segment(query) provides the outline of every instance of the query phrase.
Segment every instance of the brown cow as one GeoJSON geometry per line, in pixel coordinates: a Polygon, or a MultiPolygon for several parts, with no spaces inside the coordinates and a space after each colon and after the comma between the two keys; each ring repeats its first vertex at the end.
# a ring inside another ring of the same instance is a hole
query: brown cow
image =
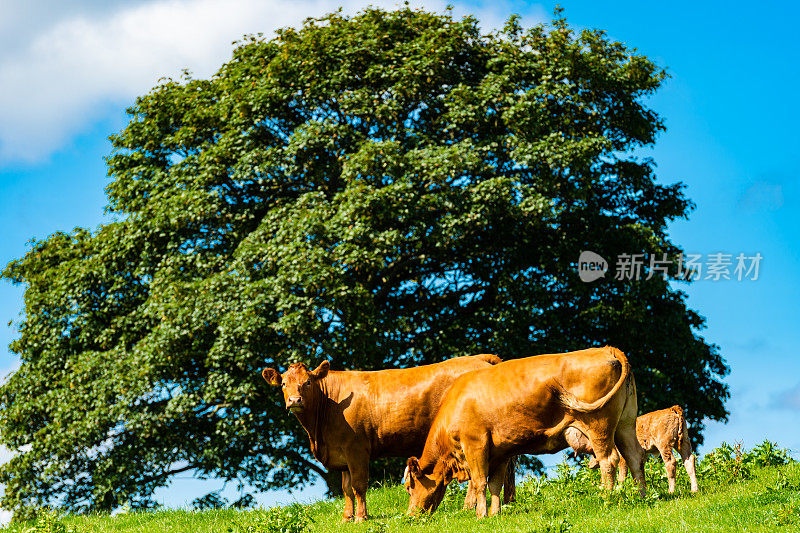
{"type": "Polygon", "coordinates": [[[508,361],[466,374],[456,379],[444,398],[429,433],[421,456],[408,458],[405,486],[410,495],[409,514],[419,510],[431,512],[437,508],[451,479],[465,477],[464,472],[471,477],[478,495],[476,513],[479,518],[487,515],[485,493],[487,482],[491,496],[491,515],[499,513],[499,493],[509,458],[522,453],[554,453],[567,447],[563,432],[570,427],[575,427],[588,436],[600,462],[604,486],[610,491],[614,486],[613,467],[609,459],[616,446],[628,460],[643,495],[645,484],[642,468],[644,452],[636,439],[635,426],[637,403],[634,380],[626,356],[616,348],[605,347],[560,354],[549,354],[508,361]]]}
{"type": "MultiPolygon", "coordinates": [[[[314,457],[329,469],[342,471],[342,484],[345,500],[343,522],[354,517],[354,497],[357,504],[355,519],[359,522],[367,517],[365,494],[368,482],[368,466],[370,459],[386,456],[406,456],[421,453],[429,429],[445,392],[453,381],[463,373],[489,367],[502,361],[492,353],[453,358],[440,363],[413,368],[375,371],[331,371],[327,360],[312,372],[303,363],[293,363],[283,375],[270,368],[264,369],[262,375],[269,384],[282,387],[286,407],[296,416],[307,432],[314,457]]],[[[510,475],[506,485],[505,498],[512,498],[514,490],[514,477],[510,475]]]]}
{"type": "MultiPolygon", "coordinates": [[[[692,493],[699,491],[696,475],[695,458],[691,446],[688,433],[688,427],[681,407],[676,405],[670,408],[648,413],[637,418],[636,425],[637,439],[647,454],[655,456],[660,455],[664,461],[669,487],[669,493],[675,493],[677,466],[673,453],[673,448],[678,450],[690,480],[692,493]]],[[[575,449],[576,453],[593,454],[592,447],[585,435],[576,430],[571,428],[571,433],[567,439],[569,444],[575,449]]],[[[623,481],[627,474],[627,465],[625,460],[617,457],[619,462],[619,481],[623,481]]],[[[590,468],[596,468],[597,462],[593,457],[589,464],[590,468]]]]}

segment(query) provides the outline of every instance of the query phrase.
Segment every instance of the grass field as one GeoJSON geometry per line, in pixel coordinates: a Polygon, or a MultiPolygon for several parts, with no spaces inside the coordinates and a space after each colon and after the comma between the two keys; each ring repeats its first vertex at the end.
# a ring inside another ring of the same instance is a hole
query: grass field
{"type": "Polygon", "coordinates": [[[685,472],[681,471],[676,496],[667,495],[662,463],[651,458],[647,466],[648,496],[640,499],[629,479],[620,490],[605,496],[599,489],[598,472],[563,464],[547,477],[531,477],[518,484],[517,501],[503,507],[501,516],[478,521],[472,512],[461,510],[465,488],[452,483],[439,510],[432,515],[413,518],[403,516],[409,500],[402,486],[383,486],[367,493],[371,520],[360,524],[341,524],[342,499],[326,500],[304,506],[298,505],[245,511],[227,510],[196,511],[170,510],[128,513],[112,517],[106,515],[57,517],[54,513],[44,515],[35,523],[13,524],[5,531],[40,533],[126,532],[147,533],[297,533],[304,531],[339,533],[429,532],[436,533],[491,532],[575,532],[800,531],[800,463],[793,461],[783,452],[766,443],[749,452],[724,445],[703,458],[699,467],[701,493],[691,495],[685,472]]]}

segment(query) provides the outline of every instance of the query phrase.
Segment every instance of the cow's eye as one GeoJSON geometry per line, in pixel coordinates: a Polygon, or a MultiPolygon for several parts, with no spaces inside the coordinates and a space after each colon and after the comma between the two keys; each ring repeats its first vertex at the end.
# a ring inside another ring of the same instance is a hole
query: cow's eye
{"type": "Polygon", "coordinates": [[[309,379],[303,384],[306,386],[310,386],[311,384],[311,380],[309,379]]]}

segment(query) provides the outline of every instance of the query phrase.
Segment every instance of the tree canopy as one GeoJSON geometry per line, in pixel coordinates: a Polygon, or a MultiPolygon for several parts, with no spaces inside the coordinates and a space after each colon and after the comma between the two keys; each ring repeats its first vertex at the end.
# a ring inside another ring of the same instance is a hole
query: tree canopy
{"type": "Polygon", "coordinates": [[[211,79],[167,80],[136,100],[127,127],[111,138],[114,149],[108,159],[108,222],[95,229],[52,234],[6,267],[2,276],[25,287],[24,310],[12,348],[22,365],[0,388],[0,440],[18,454],[0,469],[3,507],[19,510],[53,502],[73,511],[108,510],[125,502],[140,507],[151,505],[151,493],[181,471],[267,488],[300,486],[324,472],[311,456],[302,430],[259,376],[260,368],[329,359],[334,369],[377,369],[431,363],[457,355],[490,352],[509,358],[609,344],[625,351],[634,367],[642,412],[681,403],[699,441],[704,418],[724,421],[727,368],[717,349],[699,335],[705,319],[686,306],[686,295],[658,276],[636,282],[608,277],[586,284],[577,277],[576,260],[583,249],[613,257],[621,253],[680,254],[667,232],[669,221],[687,216],[692,207],[681,185],[657,182],[654,162],[636,155],[636,149],[653,144],[664,123],[645,103],[667,76],[651,60],[596,30],[573,31],[558,11],[552,23],[523,29],[515,16],[501,30],[484,35],[475,20],[405,8],[393,12],[369,8],[352,17],[336,13],[279,31],[273,39],[252,36],[237,44],[232,57],[211,79]]]}

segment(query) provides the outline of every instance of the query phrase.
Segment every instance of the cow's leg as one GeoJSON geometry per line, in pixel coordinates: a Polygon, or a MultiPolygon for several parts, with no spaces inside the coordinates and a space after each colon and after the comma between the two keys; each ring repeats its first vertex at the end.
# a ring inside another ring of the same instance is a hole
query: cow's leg
{"type": "Polygon", "coordinates": [[[643,468],[645,456],[645,452],[641,445],[637,439],[635,425],[635,413],[633,417],[624,417],[620,419],[614,438],[616,446],[626,463],[626,469],[630,469],[631,474],[639,487],[640,494],[643,498],[646,493],[646,485],[643,468]]]}
{"type": "Polygon", "coordinates": [[[613,441],[607,434],[591,432],[593,433],[589,436],[594,453],[600,466],[602,484],[605,490],[612,491],[614,487],[614,466],[612,462],[612,456],[614,449],[613,441]]]}
{"type": "Polygon", "coordinates": [[[688,436],[685,435],[682,441],[680,452],[684,467],[690,479],[691,485],[691,491],[694,493],[699,491],[698,483],[697,481],[695,463],[695,456],[692,451],[691,446],[688,440],[688,436]]]}
{"type": "Polygon", "coordinates": [[[624,458],[620,456],[619,463],[618,471],[618,475],[617,479],[619,483],[623,483],[627,477],[628,471],[627,464],[624,458]]]}
{"type": "Polygon", "coordinates": [[[505,505],[516,500],[515,487],[516,460],[512,457],[509,461],[506,470],[506,474],[503,491],[503,498],[505,505]]]}
{"type": "Polygon", "coordinates": [[[342,522],[347,522],[353,519],[354,513],[354,494],[351,483],[351,479],[349,470],[342,471],[342,488],[345,502],[342,522]]]}
{"type": "Polygon", "coordinates": [[[487,488],[486,472],[488,468],[487,464],[477,471],[471,466],[472,471],[475,476],[481,476],[474,479],[475,487],[475,492],[476,504],[475,508],[477,517],[481,518],[485,517],[487,513],[486,498],[486,486],[487,488]]]}
{"type": "Polygon", "coordinates": [[[356,502],[356,508],[355,521],[358,522],[362,521],[368,518],[366,498],[366,493],[368,485],[368,467],[365,467],[363,472],[356,473],[352,473],[352,484],[356,502]]]}
{"type": "Polygon", "coordinates": [[[355,521],[360,522],[364,520],[368,517],[366,501],[366,492],[368,485],[368,469],[369,461],[368,456],[348,457],[348,465],[350,473],[350,481],[355,498],[356,507],[355,512],[355,521]]]}
{"type": "Polygon", "coordinates": [[[464,510],[470,510],[476,508],[476,491],[474,483],[471,478],[468,482],[467,490],[464,502],[464,510]]]}
{"type": "Polygon", "coordinates": [[[470,470],[471,480],[475,486],[476,508],[476,515],[479,519],[485,517],[487,513],[486,502],[486,493],[488,469],[488,450],[486,440],[481,441],[477,439],[471,439],[468,441],[462,439],[462,446],[467,464],[470,470]]]}
{"type": "Polygon", "coordinates": [[[660,447],[659,451],[665,466],[668,480],[668,492],[672,495],[675,491],[677,466],[671,446],[660,447]]]}
{"type": "MultiPolygon", "coordinates": [[[[620,463],[622,459],[615,446],[610,457],[610,461],[613,471],[612,476],[617,476],[618,480],[618,471],[620,463]]],[[[621,480],[624,481],[624,476],[621,480]]]]}
{"type": "Polygon", "coordinates": [[[504,461],[495,468],[491,473],[489,477],[488,485],[490,496],[490,503],[489,516],[496,516],[500,511],[500,495],[505,478],[508,465],[508,461],[504,461]]]}

